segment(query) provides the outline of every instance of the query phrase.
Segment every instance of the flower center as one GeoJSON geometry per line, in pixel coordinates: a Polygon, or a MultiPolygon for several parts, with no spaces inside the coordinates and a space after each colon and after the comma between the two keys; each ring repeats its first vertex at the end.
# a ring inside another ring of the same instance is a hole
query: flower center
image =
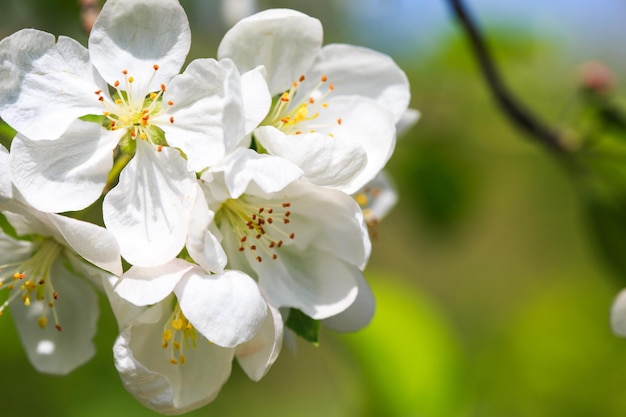
{"type": "MultiPolygon", "coordinates": [[[[328,108],[329,104],[325,100],[328,95],[334,91],[335,88],[333,83],[328,84],[324,92],[321,87],[329,81],[325,75],[321,76],[320,80],[313,88],[308,91],[302,91],[301,84],[305,79],[305,75],[301,75],[298,81],[293,82],[290,90],[286,91],[276,98],[274,103],[268,115],[261,125],[267,125],[275,127],[287,134],[315,133],[319,128],[325,132],[332,128],[332,125],[326,124],[316,124],[311,122],[319,117],[321,111],[328,108]]],[[[337,124],[342,124],[342,118],[336,120],[337,124]]],[[[326,133],[330,136],[333,137],[333,133],[326,133]]]]}
{"type": "Polygon", "coordinates": [[[183,365],[187,362],[184,353],[184,348],[197,348],[196,342],[198,335],[196,330],[183,313],[178,303],[176,303],[176,307],[168,319],[164,327],[162,335],[162,342],[161,347],[166,350],[169,346],[170,352],[170,363],[176,365],[183,365]]]}
{"type": "Polygon", "coordinates": [[[278,257],[277,251],[283,246],[284,242],[295,239],[295,233],[290,230],[291,202],[271,203],[264,201],[264,205],[259,205],[251,199],[244,196],[238,199],[230,199],[224,202],[216,215],[216,222],[219,228],[225,220],[230,226],[224,229],[234,232],[239,243],[238,251],[243,253],[249,251],[260,264],[266,257],[275,261],[278,257]]]}
{"type": "MultiPolygon", "coordinates": [[[[151,129],[155,125],[150,121],[160,114],[163,108],[162,96],[166,89],[165,85],[161,83],[159,91],[152,91],[148,90],[160,66],[155,64],[153,75],[144,87],[138,87],[133,76],[128,74],[127,70],[122,71],[124,78],[123,83],[118,80],[114,82],[112,100],[105,97],[100,89],[95,92],[104,109],[103,113],[108,122],[108,128],[111,130],[126,129],[133,139],[139,138],[156,144],[160,144],[155,131],[151,129]]],[[[167,105],[172,106],[173,102],[168,100],[167,105]]],[[[173,115],[168,121],[174,123],[173,115]]]]}
{"type": "Polygon", "coordinates": [[[54,289],[50,275],[51,267],[62,251],[63,246],[54,240],[47,238],[29,260],[0,266],[0,289],[8,288],[9,296],[0,307],[0,316],[8,305],[18,299],[27,307],[36,301],[42,307],[38,319],[38,325],[43,329],[48,325],[48,317],[51,313],[55,322],[55,326],[58,331],[62,331],[55,308],[55,303],[58,298],[58,294],[54,289]]]}

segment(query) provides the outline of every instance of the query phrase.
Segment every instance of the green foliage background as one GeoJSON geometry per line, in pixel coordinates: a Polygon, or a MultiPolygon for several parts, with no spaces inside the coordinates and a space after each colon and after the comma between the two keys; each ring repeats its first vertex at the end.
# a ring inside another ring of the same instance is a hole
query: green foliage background
{"type": "MultiPolygon", "coordinates": [[[[608,317],[612,300],[626,280],[601,259],[588,228],[586,207],[575,181],[548,153],[529,142],[505,120],[492,103],[463,38],[454,28],[433,38],[430,52],[400,54],[388,46],[411,80],[414,106],[422,111],[423,119],[400,140],[389,167],[400,191],[400,204],[379,227],[367,276],[378,299],[378,312],[371,326],[355,334],[344,335],[322,330],[319,348],[298,340],[296,354],[285,349],[271,372],[259,383],[250,382],[235,365],[233,375],[215,402],[189,415],[202,416],[453,417],[561,417],[592,416],[614,417],[626,415],[626,342],[611,334],[608,317]]],[[[0,415],[66,417],[151,416],[156,414],[143,408],[124,390],[114,369],[110,349],[118,331],[103,298],[96,359],[64,378],[36,374],[27,362],[9,315],[0,318],[0,391],[4,393],[0,415]]],[[[487,36],[508,82],[519,97],[553,125],[571,125],[579,114],[576,69],[583,59],[568,55],[562,41],[531,35],[522,28],[487,25],[487,36]]],[[[11,0],[1,5],[0,35],[5,36],[22,27],[34,27],[87,42],[79,27],[78,6],[74,0],[11,0]]],[[[193,47],[190,58],[215,55],[216,46],[228,26],[219,19],[219,1],[181,1],[192,18],[193,47]]],[[[329,0],[319,1],[260,1],[262,8],[281,5],[298,9],[320,18],[326,28],[326,42],[363,43],[350,28],[355,23],[329,0]]]]}

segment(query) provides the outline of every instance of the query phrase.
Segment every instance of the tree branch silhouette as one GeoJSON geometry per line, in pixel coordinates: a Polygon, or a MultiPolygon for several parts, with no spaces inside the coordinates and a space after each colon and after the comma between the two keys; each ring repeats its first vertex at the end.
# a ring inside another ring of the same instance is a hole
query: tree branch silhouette
{"type": "Polygon", "coordinates": [[[556,153],[566,153],[567,149],[560,139],[559,132],[546,125],[533,113],[516,99],[506,86],[497,69],[487,45],[478,27],[467,11],[462,0],[447,0],[469,40],[472,49],[490,91],[500,108],[513,124],[526,133],[533,139],[556,153]]]}

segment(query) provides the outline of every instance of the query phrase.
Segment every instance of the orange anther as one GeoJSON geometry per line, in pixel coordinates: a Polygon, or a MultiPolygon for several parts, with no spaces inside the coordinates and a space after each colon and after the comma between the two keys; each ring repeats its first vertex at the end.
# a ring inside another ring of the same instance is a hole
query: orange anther
{"type": "Polygon", "coordinates": [[[303,75],[301,75],[299,79],[299,82],[303,82],[305,80],[305,76],[303,75]]]}
{"type": "Polygon", "coordinates": [[[328,78],[327,77],[326,75],[322,75],[321,78],[321,82],[326,82],[328,78]]]}

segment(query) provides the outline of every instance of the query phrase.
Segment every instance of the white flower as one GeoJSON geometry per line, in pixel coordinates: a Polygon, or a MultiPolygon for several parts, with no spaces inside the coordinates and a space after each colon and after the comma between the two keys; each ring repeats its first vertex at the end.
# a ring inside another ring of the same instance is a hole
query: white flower
{"type": "Polygon", "coordinates": [[[119,248],[113,236],[106,230],[93,224],[55,214],[39,212],[25,203],[5,179],[9,178],[6,149],[0,149],[0,209],[20,236],[29,236],[29,240],[17,240],[3,233],[0,234],[0,290],[8,289],[10,295],[0,307],[0,313],[9,306],[27,354],[34,367],[41,372],[56,374],[66,374],[90,359],[94,353],[92,339],[95,334],[98,314],[98,304],[94,289],[84,278],[108,276],[122,272],[119,248]]]}
{"type": "Polygon", "coordinates": [[[356,193],[352,196],[363,210],[363,214],[365,221],[368,226],[373,227],[388,214],[397,203],[398,197],[395,187],[391,180],[385,172],[381,171],[377,176],[356,193]]]}
{"type": "Polygon", "coordinates": [[[242,73],[260,65],[265,65],[270,92],[275,98],[274,105],[260,127],[254,131],[254,136],[260,146],[268,153],[284,157],[298,164],[304,171],[303,178],[317,184],[333,187],[349,193],[355,192],[375,176],[387,162],[395,146],[395,126],[407,108],[410,95],[406,76],[389,57],[371,50],[349,45],[333,44],[322,47],[322,27],[318,20],[298,12],[285,9],[275,9],[261,12],[240,21],[224,37],[218,51],[218,58],[232,58],[242,73]]]}
{"type": "MultiPolygon", "coordinates": [[[[28,202],[39,210],[53,212],[80,210],[95,201],[101,194],[105,185],[115,185],[109,174],[121,171],[119,184],[108,193],[103,203],[104,222],[119,240],[123,256],[132,264],[154,266],[176,256],[184,244],[189,216],[196,193],[194,173],[217,161],[244,136],[244,116],[240,93],[242,81],[232,62],[206,59],[194,61],[179,75],[190,45],[189,25],[183,9],[176,0],[108,0],[91,32],[88,50],[70,38],[61,37],[55,42],[54,35],[31,29],[22,30],[0,41],[0,116],[20,133],[12,142],[11,163],[13,180],[28,202]],[[113,150],[120,154],[113,167],[113,150]]],[[[260,77],[248,77],[258,82],[260,77]]]]}
{"type": "Polygon", "coordinates": [[[251,379],[258,381],[267,371],[279,354],[282,343],[283,327],[280,312],[268,306],[264,322],[252,340],[232,347],[222,347],[209,341],[196,331],[177,310],[171,298],[162,301],[138,314],[117,313],[122,330],[113,348],[115,364],[124,385],[142,404],[160,413],[169,415],[182,413],[201,407],[214,399],[230,374],[233,357],[237,358],[241,366],[251,379]]]}
{"type": "Polygon", "coordinates": [[[361,274],[370,253],[370,244],[360,208],[351,197],[342,192],[297,180],[303,172],[287,160],[272,155],[261,155],[249,149],[238,149],[221,163],[214,166],[201,176],[209,205],[215,212],[214,223],[228,257],[229,267],[244,271],[256,278],[268,302],[275,307],[294,307],[315,319],[324,319],[341,313],[353,303],[357,295],[358,281],[363,279],[361,274]]]}
{"type": "Polygon", "coordinates": [[[191,262],[180,259],[175,259],[158,267],[149,268],[133,267],[126,272],[115,286],[116,294],[137,306],[145,306],[155,304],[167,298],[172,292],[176,294],[181,313],[205,338],[222,347],[232,347],[248,341],[256,334],[266,315],[266,303],[255,282],[248,276],[240,271],[228,270],[221,273],[210,274],[191,262]]]}

